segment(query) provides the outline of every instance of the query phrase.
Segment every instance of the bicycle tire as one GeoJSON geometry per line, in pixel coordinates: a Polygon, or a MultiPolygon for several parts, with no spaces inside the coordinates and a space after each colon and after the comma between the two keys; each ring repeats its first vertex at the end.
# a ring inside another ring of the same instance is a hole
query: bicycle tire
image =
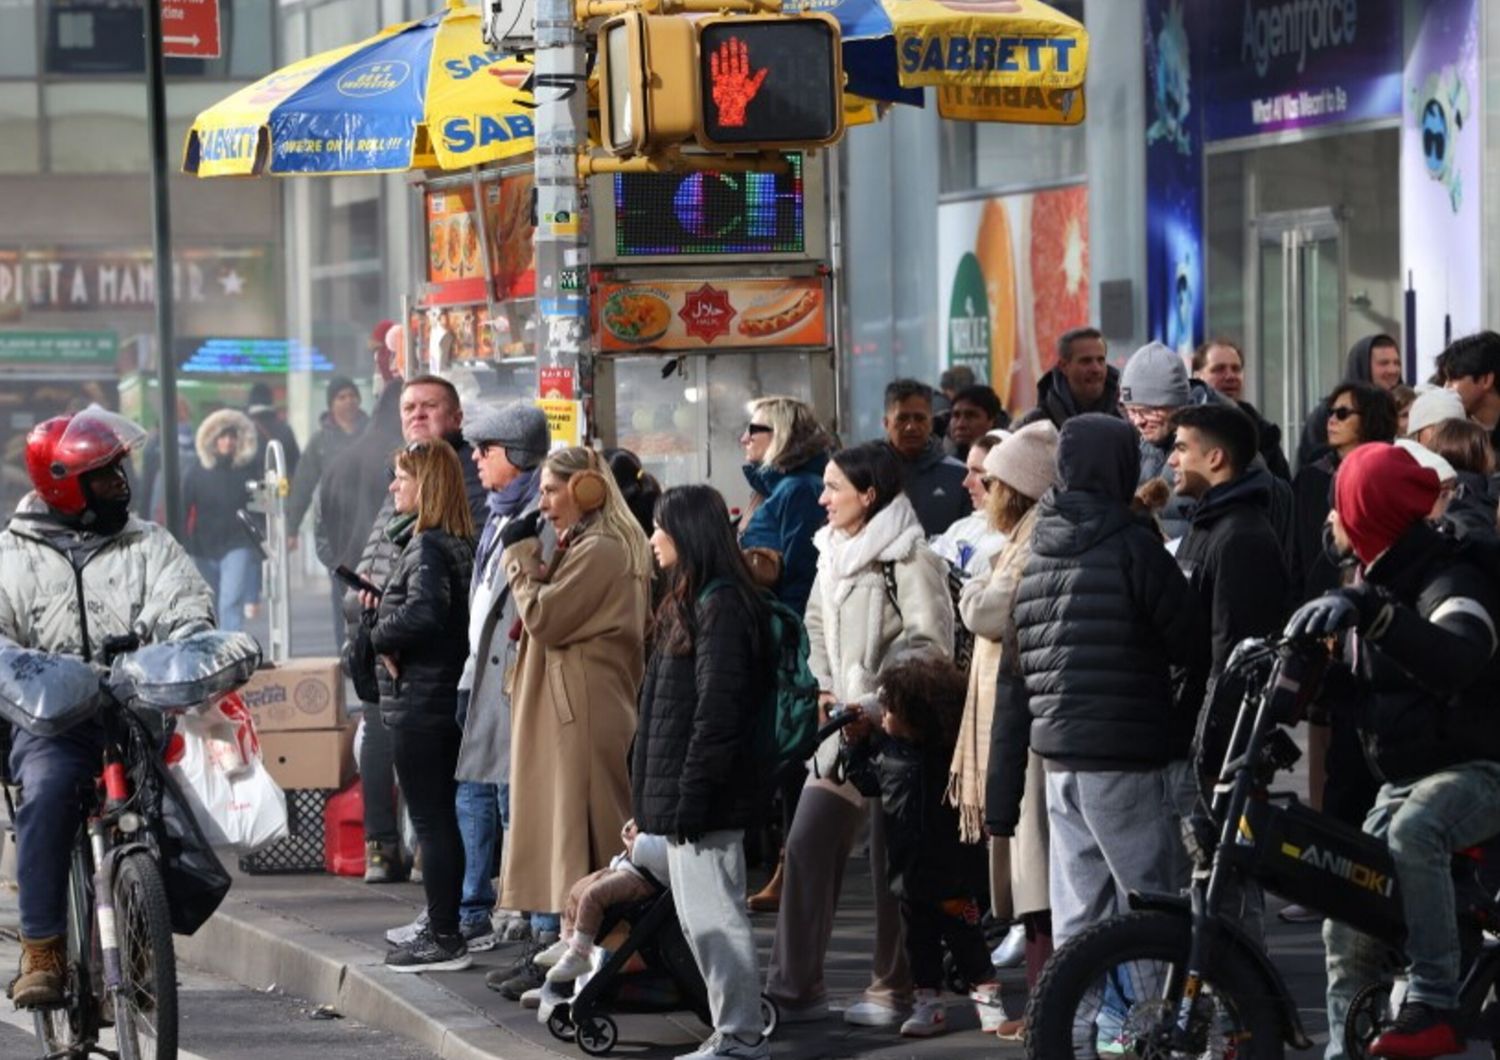
{"type": "Polygon", "coordinates": [[[116,1032],[122,1060],[176,1060],[178,1049],[178,1005],[175,955],[167,897],[158,866],[150,854],[137,849],[121,858],[116,867],[113,890],[122,982],[116,1001],[116,1032]]]}
{"type": "Polygon", "coordinates": [[[95,942],[92,921],[91,877],[88,869],[86,839],[79,839],[71,855],[67,900],[67,973],[65,979],[65,1005],[33,1012],[36,1037],[46,1056],[66,1056],[87,1057],[90,1047],[97,1039],[99,1020],[94,984],[99,966],[96,953],[84,953],[84,941],[95,942]]]}
{"type": "MultiPolygon", "coordinates": [[[[1190,941],[1190,922],[1184,917],[1162,912],[1148,911],[1127,914],[1089,927],[1055,952],[1037,982],[1026,1010],[1026,1056],[1031,1060],[1059,1060],[1080,1055],[1075,1048],[1075,1015],[1096,981],[1130,962],[1161,961],[1179,965],[1185,961],[1190,941]]],[[[1222,1011],[1233,1019],[1233,1048],[1224,1052],[1241,1060],[1282,1060],[1285,1051],[1276,1007],[1253,971],[1236,955],[1224,952],[1200,995],[1225,1002],[1222,1011]]],[[[1122,1016],[1122,1027],[1130,1025],[1140,1001],[1122,1016]]],[[[1101,1032],[1085,1024],[1081,1031],[1092,1040],[1101,1032]]],[[[1098,1048],[1082,1046],[1084,1057],[1098,1056],[1098,1048]]],[[[1197,1055],[1215,1056],[1211,1042],[1208,1052],[1197,1055]]],[[[1159,1053],[1150,1049],[1144,1054],[1156,1058],[1159,1053]]],[[[1129,994],[1114,980],[1117,991],[1129,994]]]]}

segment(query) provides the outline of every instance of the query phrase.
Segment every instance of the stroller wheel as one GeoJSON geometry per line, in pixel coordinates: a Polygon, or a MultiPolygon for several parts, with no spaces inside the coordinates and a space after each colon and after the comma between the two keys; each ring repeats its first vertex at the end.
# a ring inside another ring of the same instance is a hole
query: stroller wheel
{"type": "Polygon", "coordinates": [[[576,1027],[576,1043],[583,1052],[591,1056],[603,1056],[611,1051],[617,1040],[617,1027],[612,1018],[606,1015],[596,1015],[587,1018],[584,1022],[576,1027]]]}
{"type": "Polygon", "coordinates": [[[569,1003],[565,1001],[557,1003],[547,1020],[547,1027],[554,1037],[563,1041],[571,1041],[575,1039],[576,1029],[572,1023],[569,1003]]]}
{"type": "Polygon", "coordinates": [[[762,994],[760,998],[760,1008],[763,1024],[763,1036],[769,1038],[774,1034],[779,1025],[779,1011],[775,1003],[769,996],[762,994]]]}

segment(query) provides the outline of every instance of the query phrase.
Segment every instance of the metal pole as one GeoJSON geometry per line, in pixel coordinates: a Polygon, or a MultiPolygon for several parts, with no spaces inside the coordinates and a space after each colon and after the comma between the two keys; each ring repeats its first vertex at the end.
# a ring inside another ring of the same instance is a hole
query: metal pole
{"type": "Polygon", "coordinates": [[[586,196],[580,188],[579,151],[588,146],[585,39],[576,22],[573,0],[536,0],[534,19],[536,54],[534,93],[536,100],[535,154],[537,307],[536,359],[539,397],[542,368],[572,368],[575,376],[575,398],[582,408],[581,441],[587,442],[592,433],[593,364],[589,346],[589,231],[586,196]]]}
{"type": "Polygon", "coordinates": [[[149,133],[151,153],[152,182],[153,253],[155,265],[156,340],[161,408],[159,431],[167,527],[179,540],[183,535],[177,438],[177,399],[175,353],[173,338],[174,291],[166,139],[167,128],[160,0],[146,0],[145,35],[149,133]]]}

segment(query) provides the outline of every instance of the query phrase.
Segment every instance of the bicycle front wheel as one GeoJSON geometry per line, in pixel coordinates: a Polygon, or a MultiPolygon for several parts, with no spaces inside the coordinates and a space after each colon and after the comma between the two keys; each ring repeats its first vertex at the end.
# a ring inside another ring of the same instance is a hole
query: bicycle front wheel
{"type": "Polygon", "coordinates": [[[167,898],[156,861],[145,851],[134,851],[121,859],[116,868],[113,889],[122,983],[115,1000],[116,1029],[122,1060],[176,1060],[178,1047],[178,1005],[175,957],[167,898]]]}
{"type": "Polygon", "coordinates": [[[1173,1018],[1182,995],[1182,978],[1190,944],[1190,926],[1186,917],[1156,911],[1131,913],[1090,926],[1055,952],[1040,977],[1027,1007],[1026,1057],[1030,1060],[1094,1060],[1125,1056],[1143,1060],[1282,1060],[1284,1053],[1278,1017],[1271,998],[1237,954],[1222,953],[1197,996],[1193,1044],[1185,1050],[1164,1045],[1159,1033],[1173,1018]]]}

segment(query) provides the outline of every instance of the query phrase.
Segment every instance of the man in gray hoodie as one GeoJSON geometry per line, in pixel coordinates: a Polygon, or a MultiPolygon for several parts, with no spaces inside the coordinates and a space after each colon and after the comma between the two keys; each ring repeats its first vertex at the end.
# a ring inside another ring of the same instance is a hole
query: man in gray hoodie
{"type": "Polygon", "coordinates": [[[972,512],[972,501],[962,483],[968,471],[963,464],[947,455],[933,428],[933,389],[917,380],[897,379],[886,387],[884,424],[887,444],[897,456],[903,476],[903,490],[916,512],[924,533],[928,538],[943,533],[954,522],[972,512]]]}

